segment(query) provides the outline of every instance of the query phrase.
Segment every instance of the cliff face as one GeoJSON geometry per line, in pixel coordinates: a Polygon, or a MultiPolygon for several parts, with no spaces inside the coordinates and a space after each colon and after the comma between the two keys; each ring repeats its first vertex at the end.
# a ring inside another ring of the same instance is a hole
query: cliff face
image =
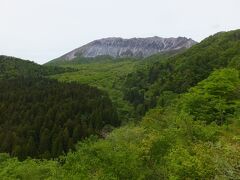
{"type": "Polygon", "coordinates": [[[183,37],[173,38],[149,37],[151,38],[134,38],[130,39],[114,38],[107,38],[93,41],[62,56],[60,59],[71,60],[79,56],[85,57],[87,58],[101,56],[106,55],[114,57],[147,57],[157,53],[170,51],[185,48],[189,48],[198,42],[196,42],[194,40],[183,37]]]}

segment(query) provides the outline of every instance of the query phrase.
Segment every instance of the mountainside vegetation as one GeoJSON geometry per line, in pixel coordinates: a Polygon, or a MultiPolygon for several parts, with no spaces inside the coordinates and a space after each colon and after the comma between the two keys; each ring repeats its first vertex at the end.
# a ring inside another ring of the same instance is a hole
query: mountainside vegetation
{"type": "Polygon", "coordinates": [[[74,144],[81,139],[93,134],[99,134],[105,125],[119,126],[120,122],[118,120],[117,114],[110,100],[106,94],[92,87],[85,85],[81,85],[74,83],[60,83],[56,81],[43,78],[15,78],[17,79],[5,80],[0,81],[1,92],[0,97],[0,143],[0,152],[8,152],[12,155],[22,158],[26,158],[27,156],[48,158],[52,157],[56,157],[64,152],[74,148],[74,144]]]}
{"type": "MultiPolygon", "coordinates": [[[[172,51],[167,53],[161,54],[157,54],[145,59],[127,58],[123,58],[115,59],[108,56],[102,56],[95,58],[86,58],[80,57],[70,61],[66,61],[62,60],[51,61],[44,66],[56,66],[64,68],[73,68],[76,70],[73,72],[69,72],[53,75],[49,77],[56,79],[63,82],[77,82],[90,85],[98,88],[107,92],[112,100],[114,105],[117,109],[120,118],[123,123],[134,120],[139,115],[134,112],[134,106],[124,98],[124,93],[125,89],[124,84],[128,75],[136,71],[145,72],[147,67],[151,67],[154,62],[165,61],[169,57],[173,56],[178,53],[185,51],[184,50],[172,51]]],[[[139,84],[140,82],[138,78],[146,78],[144,77],[136,77],[136,80],[139,84]]]]}
{"type": "Polygon", "coordinates": [[[213,70],[228,67],[233,67],[239,69],[240,57],[240,29],[235,31],[218,33],[204,40],[200,43],[194,46],[188,50],[175,56],[171,57],[166,61],[158,61],[154,63],[144,71],[136,71],[129,74],[124,84],[124,99],[127,100],[133,104],[137,112],[144,113],[150,108],[152,108],[158,105],[164,106],[170,99],[174,99],[176,95],[187,91],[191,87],[195,85],[202,80],[208,77],[213,70]]]}
{"type": "Polygon", "coordinates": [[[62,73],[67,72],[71,72],[75,69],[56,67],[44,67],[33,62],[24,60],[18,58],[6,56],[0,56],[0,78],[3,79],[12,78],[20,76],[25,77],[34,77],[47,76],[62,73]]]}
{"type": "MultiPolygon", "coordinates": [[[[55,64],[63,68],[73,68],[76,70],[73,72],[68,72],[51,76],[50,77],[58,80],[62,82],[76,82],[96,87],[107,92],[112,100],[114,105],[117,109],[121,120],[124,121],[124,119],[130,118],[132,117],[131,113],[133,108],[130,103],[124,100],[123,97],[122,85],[128,73],[133,71],[134,67],[139,61],[135,59],[121,59],[115,60],[109,57],[100,57],[96,59],[77,58],[73,61],[65,62],[64,60],[62,63],[58,62],[55,64]]],[[[49,64],[54,67],[54,62],[53,64],[49,64]]]]}
{"type": "Polygon", "coordinates": [[[71,62],[51,63],[45,66],[57,66],[61,68],[73,68],[75,72],[66,72],[36,79],[27,78],[11,79],[1,79],[0,84],[2,90],[0,94],[0,123],[1,131],[0,139],[2,143],[0,148],[13,147],[14,142],[18,142],[15,147],[22,143],[9,138],[15,137],[29,139],[23,149],[23,158],[18,158],[14,151],[1,149],[0,160],[0,179],[102,179],[106,180],[113,179],[149,179],[153,180],[170,179],[240,179],[240,173],[240,30],[227,32],[221,32],[206,39],[186,51],[175,54],[159,54],[141,60],[133,59],[114,59],[103,57],[99,62],[88,60],[83,61],[79,59],[71,62]],[[45,151],[34,151],[33,158],[26,158],[32,154],[24,148],[33,147],[31,142],[37,142],[37,146],[46,147],[45,151]],[[87,134],[74,139],[74,130],[83,120],[85,124],[80,131],[87,134]],[[109,127],[111,132],[102,133],[105,125],[119,126],[122,122],[122,127],[113,129],[109,127]],[[65,154],[58,153],[54,154],[55,147],[61,147],[65,154]],[[32,141],[36,131],[42,133],[38,140],[32,141]],[[51,137],[50,146],[40,143],[51,137]],[[35,120],[36,114],[42,114],[43,120],[35,120]],[[69,117],[73,123],[73,128],[69,128],[69,117]],[[38,121],[41,125],[40,128],[33,129],[38,121]],[[63,149],[69,143],[70,151],[63,149]],[[60,128],[55,132],[54,124],[60,128]],[[46,135],[45,131],[47,127],[50,135],[46,135]],[[57,118],[63,113],[62,119],[57,118]],[[35,97],[38,101],[33,101],[35,97]]]}
{"type": "MultiPolygon", "coordinates": [[[[58,160],[42,161],[30,159],[21,162],[14,158],[10,158],[7,154],[2,154],[0,164],[2,169],[0,175],[3,177],[28,179],[26,178],[63,179],[238,179],[240,175],[239,165],[240,159],[240,144],[239,140],[240,136],[240,116],[239,107],[233,107],[234,111],[229,111],[224,114],[225,120],[218,126],[219,118],[215,116],[209,123],[209,114],[204,114],[198,121],[192,114],[192,112],[202,112],[206,110],[212,110],[212,103],[215,104],[215,100],[211,99],[206,107],[200,106],[189,111],[187,108],[189,96],[194,94],[196,90],[201,94],[205,94],[222,92],[222,82],[216,80],[224,74],[228,76],[223,78],[228,82],[226,87],[231,89],[236,93],[232,96],[235,100],[235,105],[239,104],[239,72],[233,69],[225,69],[215,72],[207,79],[196,86],[187,93],[182,95],[174,104],[164,108],[159,107],[149,111],[138,125],[129,125],[115,130],[108,136],[104,139],[99,139],[92,137],[79,143],[74,152],[70,152],[58,160]],[[203,85],[207,87],[202,89],[203,85]]],[[[228,97],[226,96],[221,98],[225,101],[228,97]]]]}

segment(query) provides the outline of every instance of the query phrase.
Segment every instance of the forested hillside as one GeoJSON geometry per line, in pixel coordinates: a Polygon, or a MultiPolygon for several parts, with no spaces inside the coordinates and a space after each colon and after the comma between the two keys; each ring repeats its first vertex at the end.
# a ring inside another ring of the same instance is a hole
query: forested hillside
{"type": "Polygon", "coordinates": [[[55,81],[42,78],[18,78],[16,79],[0,81],[1,92],[0,97],[0,139],[1,143],[0,148],[0,152],[8,152],[12,155],[21,158],[26,158],[27,156],[48,158],[57,156],[70,149],[74,149],[74,144],[78,141],[92,134],[101,134],[101,131],[105,125],[119,126],[120,122],[118,120],[117,114],[108,96],[95,88],[84,85],[80,85],[75,83],[59,83],[55,81]]]}
{"type": "MultiPolygon", "coordinates": [[[[65,68],[73,68],[76,70],[73,72],[69,72],[53,75],[49,77],[59,80],[63,82],[72,82],[72,81],[90,85],[101,89],[102,90],[107,91],[114,105],[117,109],[120,118],[123,123],[130,121],[135,121],[138,115],[134,110],[134,106],[124,99],[124,93],[125,89],[124,84],[128,75],[136,71],[143,73],[151,66],[154,62],[165,61],[169,57],[173,56],[186,50],[180,50],[176,51],[172,51],[167,53],[157,54],[145,59],[127,58],[121,58],[115,59],[111,57],[107,56],[102,56],[95,58],[88,58],[78,57],[73,60],[69,61],[63,61],[59,60],[55,61],[51,61],[44,66],[50,67],[55,66],[65,68]]],[[[141,83],[141,79],[145,79],[145,75],[143,74],[143,77],[139,76],[134,79],[137,83],[141,83]]]]}
{"type": "Polygon", "coordinates": [[[143,71],[137,71],[129,74],[124,84],[124,97],[135,106],[136,111],[141,114],[145,112],[150,108],[160,105],[164,106],[167,103],[178,94],[185,92],[191,87],[195,85],[202,80],[208,77],[208,76],[213,70],[228,67],[233,67],[239,69],[240,65],[240,29],[235,31],[218,33],[204,40],[200,43],[194,46],[185,52],[170,58],[166,61],[157,61],[143,71]]]}
{"type": "Polygon", "coordinates": [[[69,68],[51,67],[44,67],[33,62],[24,60],[18,58],[5,56],[0,56],[0,78],[13,78],[19,76],[35,77],[52,75],[66,72],[73,71],[75,70],[69,68]]]}
{"type": "Polygon", "coordinates": [[[0,168],[1,166],[0,177],[31,179],[121,179],[238,179],[240,176],[239,164],[240,160],[240,114],[239,107],[240,99],[239,88],[240,86],[239,71],[232,69],[224,69],[215,72],[208,78],[201,82],[187,93],[178,98],[173,105],[163,108],[156,108],[149,111],[142,120],[139,125],[129,125],[115,130],[105,139],[100,139],[93,137],[79,143],[75,152],[69,152],[66,156],[62,157],[58,160],[44,161],[29,159],[22,162],[5,154],[1,154],[0,168]],[[204,102],[209,97],[207,105],[198,106],[199,100],[204,102]],[[213,111],[217,114],[207,114],[213,111]]]}
{"type": "Polygon", "coordinates": [[[102,136],[102,129],[106,126],[119,126],[120,124],[116,110],[107,94],[93,87],[74,83],[61,83],[54,80],[47,79],[46,76],[68,71],[73,72],[72,68],[50,67],[46,67],[27,61],[11,57],[0,56],[0,73],[1,77],[0,84],[1,89],[0,98],[0,142],[2,142],[0,146],[0,152],[7,152],[24,160],[28,156],[40,158],[49,158],[56,157],[69,150],[74,148],[75,143],[93,134],[102,136]]]}
{"type": "Polygon", "coordinates": [[[55,65],[56,66],[64,68],[75,68],[76,71],[72,72],[68,72],[51,76],[50,77],[58,80],[62,82],[76,82],[90,85],[98,88],[108,93],[115,107],[117,108],[121,121],[128,121],[125,119],[131,119],[132,115],[133,107],[127,101],[123,100],[123,96],[122,85],[128,73],[134,71],[135,65],[139,63],[137,59],[113,59],[109,57],[99,57],[95,59],[78,58],[72,61],[67,62],[65,61],[61,62],[57,61],[46,65],[51,67],[55,65]]]}
{"type": "MultiPolygon", "coordinates": [[[[35,131],[41,133],[34,142],[38,142],[38,149],[45,147],[44,151],[34,151],[34,156],[41,159],[28,158],[24,160],[16,158],[15,150],[0,154],[0,179],[117,179],[152,179],[240,179],[240,173],[240,30],[233,31],[217,33],[189,49],[178,54],[156,55],[143,60],[123,59],[114,62],[110,59],[104,59],[99,62],[78,62],[57,64],[57,66],[74,68],[78,71],[48,76],[59,81],[42,78],[37,80],[26,78],[0,81],[2,90],[0,98],[0,113],[2,113],[1,126],[1,148],[12,148],[24,143],[10,138],[27,140],[26,146],[22,147],[22,153],[31,153],[33,149],[25,150],[29,147],[35,147],[31,144],[34,137],[35,131]],[[99,131],[106,124],[119,125],[120,121],[124,121],[123,117],[129,118],[125,125],[103,135],[99,131]],[[85,126],[79,132],[93,135],[83,140],[81,135],[75,139],[74,130],[80,124],[85,126]],[[54,154],[56,147],[62,149],[67,153],[54,159],[47,159],[44,157],[56,157],[59,153],[54,154]],[[120,104],[124,104],[124,108],[127,113],[118,120],[116,112],[122,112],[120,104]],[[65,151],[66,143],[75,150],[65,151]],[[49,119],[40,120],[34,118],[38,116],[49,119]],[[76,146],[71,146],[74,138],[74,142],[79,141],[76,146]],[[99,86],[105,93],[94,88],[99,86]],[[116,101],[111,102],[107,94],[116,101]],[[96,87],[90,87],[81,83],[89,84],[96,87]],[[46,152],[51,156],[45,156],[46,152]],[[47,146],[44,142],[49,142],[47,146]],[[33,101],[35,97],[37,101],[33,101]],[[71,83],[66,82],[76,81],[71,83]]],[[[28,154],[23,154],[24,158],[28,154]]]]}

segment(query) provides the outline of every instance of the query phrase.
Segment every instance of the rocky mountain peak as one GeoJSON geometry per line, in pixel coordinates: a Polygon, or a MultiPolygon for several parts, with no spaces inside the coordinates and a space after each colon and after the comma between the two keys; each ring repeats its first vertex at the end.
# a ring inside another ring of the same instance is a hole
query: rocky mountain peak
{"type": "Polygon", "coordinates": [[[142,58],[150,56],[154,54],[159,53],[177,50],[187,48],[189,48],[198,42],[191,39],[185,37],[171,38],[165,38],[154,36],[155,37],[142,38],[138,38],[124,39],[119,37],[115,37],[105,38],[93,41],[64,55],[60,59],[71,60],[79,56],[89,58],[93,58],[99,56],[105,56],[103,55],[111,56],[115,58],[122,57],[138,57],[142,58]]]}

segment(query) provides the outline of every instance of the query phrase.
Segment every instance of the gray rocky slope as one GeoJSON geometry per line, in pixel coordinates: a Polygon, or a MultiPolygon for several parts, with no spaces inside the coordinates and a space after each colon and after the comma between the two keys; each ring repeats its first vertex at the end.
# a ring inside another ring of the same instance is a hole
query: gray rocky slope
{"type": "Polygon", "coordinates": [[[64,55],[59,58],[67,60],[71,60],[79,56],[89,58],[100,56],[106,56],[104,55],[115,57],[147,57],[157,53],[161,53],[171,51],[187,48],[189,48],[198,42],[184,37],[172,38],[150,37],[148,38],[134,38],[130,39],[114,38],[107,38],[93,41],[64,55]]]}

